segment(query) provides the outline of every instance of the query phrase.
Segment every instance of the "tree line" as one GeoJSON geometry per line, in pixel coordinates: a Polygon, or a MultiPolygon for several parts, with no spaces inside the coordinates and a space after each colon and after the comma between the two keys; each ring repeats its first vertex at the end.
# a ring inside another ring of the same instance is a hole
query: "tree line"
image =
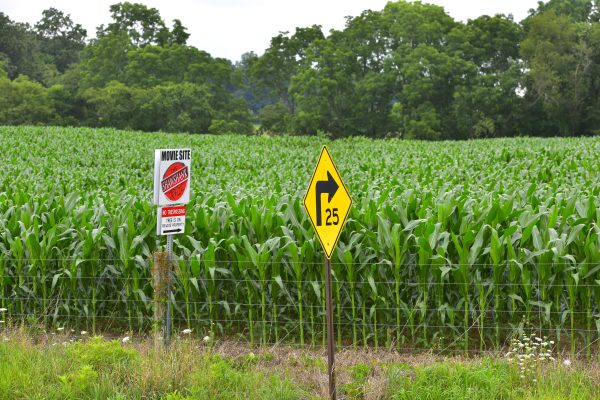
{"type": "Polygon", "coordinates": [[[318,24],[275,35],[262,55],[246,52],[236,64],[186,44],[190,34],[178,19],[167,25],[157,10],[138,3],[120,3],[110,6],[111,21],[97,28],[96,37],[89,39],[86,30],[61,11],[49,7],[35,25],[16,22],[0,12],[0,124],[47,124],[200,133],[223,133],[322,134],[334,137],[361,135],[371,137],[396,137],[433,140],[512,136],[516,135],[553,136],[592,135],[600,132],[600,11],[596,0],[551,0],[537,5],[522,22],[517,22],[509,15],[482,16],[463,23],[452,18],[439,6],[402,0],[389,3],[380,11],[368,10],[357,16],[347,18],[344,29],[324,33],[318,24]]]}

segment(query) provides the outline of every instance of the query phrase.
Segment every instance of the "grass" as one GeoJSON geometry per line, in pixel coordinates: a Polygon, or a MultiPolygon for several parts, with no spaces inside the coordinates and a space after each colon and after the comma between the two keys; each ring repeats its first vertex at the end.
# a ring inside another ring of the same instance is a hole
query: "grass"
{"type": "Polygon", "coordinates": [[[566,369],[562,367],[550,367],[541,372],[537,383],[522,380],[515,368],[502,360],[487,358],[470,363],[452,361],[413,368],[406,365],[396,365],[390,368],[388,374],[388,386],[389,398],[394,400],[425,399],[455,400],[464,399],[476,400],[505,399],[597,399],[600,394],[599,386],[584,370],[566,369]]]}
{"type": "MultiPolygon", "coordinates": [[[[141,339],[126,343],[120,341],[62,333],[48,334],[41,332],[33,334],[19,329],[0,333],[0,399],[160,399],[175,400],[208,399],[324,399],[327,387],[324,351],[286,347],[255,349],[236,342],[220,342],[209,344],[193,339],[178,339],[166,350],[149,339],[141,339]]],[[[600,397],[599,369],[597,364],[563,366],[560,362],[549,364],[537,373],[537,383],[521,380],[517,367],[500,358],[487,357],[472,359],[461,358],[441,359],[430,355],[404,356],[393,352],[354,350],[347,349],[337,354],[339,399],[373,399],[392,400],[409,399],[450,400],[467,398],[471,400],[536,399],[596,399],[600,397]]]]}
{"type": "Polygon", "coordinates": [[[71,342],[65,335],[36,343],[33,338],[21,335],[12,335],[0,344],[0,399],[112,399],[117,400],[146,398],[153,399],[268,399],[279,400],[308,398],[298,385],[276,373],[265,374],[248,366],[236,364],[233,359],[211,353],[207,348],[192,341],[178,340],[167,350],[152,347],[147,341],[134,346],[115,340],[107,340],[97,337],[71,342]]]}

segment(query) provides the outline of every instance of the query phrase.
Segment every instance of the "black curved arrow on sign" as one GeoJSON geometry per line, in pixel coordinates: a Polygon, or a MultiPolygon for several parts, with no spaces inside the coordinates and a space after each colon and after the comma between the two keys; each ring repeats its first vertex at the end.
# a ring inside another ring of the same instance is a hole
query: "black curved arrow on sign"
{"type": "Polygon", "coordinates": [[[316,186],[316,215],[317,219],[316,224],[318,226],[322,226],[321,200],[321,195],[327,192],[328,196],[328,202],[332,202],[331,201],[337,191],[339,186],[335,180],[332,176],[328,170],[327,173],[328,181],[317,181],[316,186]]]}

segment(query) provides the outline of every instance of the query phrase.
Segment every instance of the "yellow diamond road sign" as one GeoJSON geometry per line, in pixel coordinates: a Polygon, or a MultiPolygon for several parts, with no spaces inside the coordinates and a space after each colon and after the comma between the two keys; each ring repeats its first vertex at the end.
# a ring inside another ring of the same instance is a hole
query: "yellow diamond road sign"
{"type": "Polygon", "coordinates": [[[328,259],[330,259],[336,246],[343,227],[352,205],[352,200],[346,188],[326,146],[323,146],[317,165],[311,179],[308,189],[304,198],[304,206],[328,259]]]}

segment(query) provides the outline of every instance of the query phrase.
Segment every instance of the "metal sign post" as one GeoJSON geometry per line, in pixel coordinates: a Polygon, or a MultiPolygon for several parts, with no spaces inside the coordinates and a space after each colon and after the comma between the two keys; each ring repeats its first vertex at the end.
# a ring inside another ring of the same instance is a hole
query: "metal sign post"
{"type": "Polygon", "coordinates": [[[166,248],[167,258],[167,286],[166,291],[167,295],[166,304],[165,320],[164,341],[165,346],[168,346],[170,342],[171,330],[171,291],[172,271],[173,249],[173,235],[167,235],[167,244],[166,248]]]}
{"type": "Polygon", "coordinates": [[[329,395],[331,400],[336,400],[335,369],[335,342],[334,338],[333,315],[332,287],[331,282],[331,260],[325,256],[324,266],[324,270],[326,282],[326,312],[327,334],[327,344],[328,366],[329,395]]]}
{"type": "Polygon", "coordinates": [[[335,369],[335,346],[333,322],[333,314],[331,258],[336,246],[352,205],[352,200],[346,188],[326,146],[323,146],[317,165],[310,181],[308,189],[304,198],[304,206],[315,231],[325,253],[324,262],[324,269],[326,293],[327,352],[328,362],[329,399],[336,400],[335,369]]]}

